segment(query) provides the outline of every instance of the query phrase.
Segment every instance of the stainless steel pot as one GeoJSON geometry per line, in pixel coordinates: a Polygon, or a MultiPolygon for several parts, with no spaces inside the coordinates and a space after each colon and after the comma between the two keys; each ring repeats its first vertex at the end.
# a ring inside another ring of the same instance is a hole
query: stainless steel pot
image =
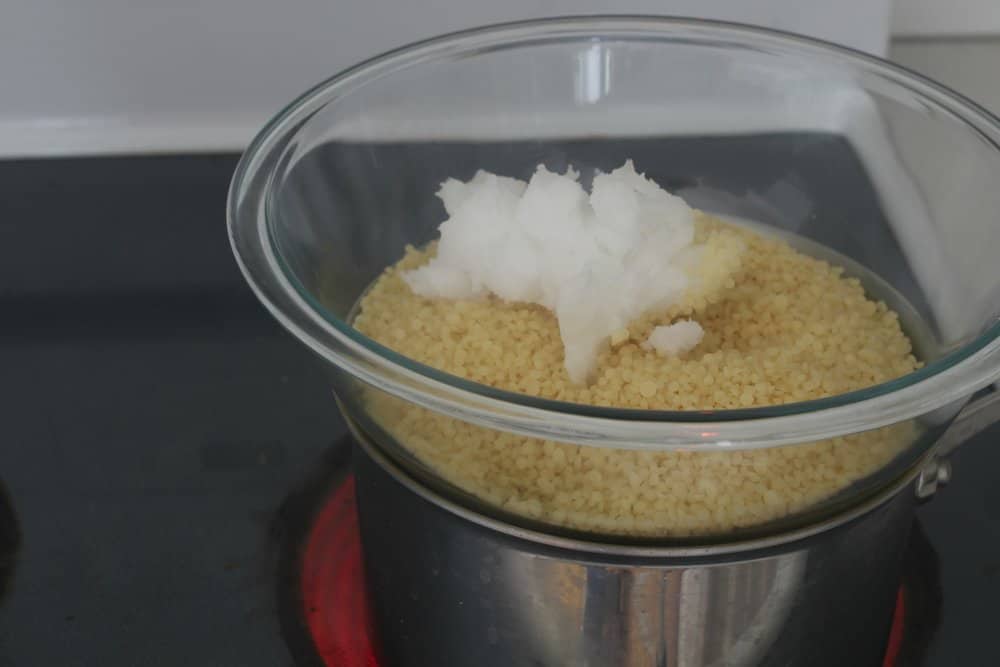
{"type": "Polygon", "coordinates": [[[562,538],[491,517],[435,492],[391,460],[353,423],[356,442],[355,471],[366,572],[383,664],[402,667],[434,665],[636,667],[851,666],[881,665],[901,576],[900,564],[917,502],[930,497],[949,476],[946,453],[1000,418],[1000,391],[969,404],[929,454],[892,484],[873,497],[820,524],[751,541],[684,548],[627,546],[562,538]]]}

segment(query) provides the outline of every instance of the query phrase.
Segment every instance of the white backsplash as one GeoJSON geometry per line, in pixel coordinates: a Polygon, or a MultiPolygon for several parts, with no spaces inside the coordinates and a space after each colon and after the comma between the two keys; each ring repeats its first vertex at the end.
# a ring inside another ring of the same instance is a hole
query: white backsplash
{"type": "Polygon", "coordinates": [[[490,0],[300,0],[284,3],[271,0],[176,0],[168,3],[151,0],[14,0],[5,4],[0,21],[0,155],[50,155],[122,152],[232,149],[242,147],[257,128],[284,103],[314,83],[362,59],[398,45],[448,31],[493,22],[544,16],[605,12],[691,15],[754,23],[820,37],[881,55],[887,46],[889,0],[623,0],[509,0],[503,4],[490,0]]]}

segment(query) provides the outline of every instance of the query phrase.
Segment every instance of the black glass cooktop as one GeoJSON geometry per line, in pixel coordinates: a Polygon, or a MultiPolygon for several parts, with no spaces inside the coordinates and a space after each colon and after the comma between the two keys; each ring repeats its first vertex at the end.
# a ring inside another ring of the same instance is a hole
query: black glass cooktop
{"type": "MultiPolygon", "coordinates": [[[[298,664],[282,630],[288,628],[285,581],[279,572],[287,544],[288,501],[328,463],[332,444],[343,432],[325,379],[314,359],[271,320],[244,286],[230,254],[224,226],[225,194],[236,157],[225,155],[6,161],[0,164],[0,472],[6,502],[0,506],[0,666],[60,665],[275,666],[298,664]]],[[[1000,665],[995,603],[1000,597],[1000,470],[1000,429],[992,428],[954,454],[954,482],[920,510],[919,521],[936,558],[926,576],[940,577],[939,613],[923,629],[928,643],[914,665],[1000,665]]]]}

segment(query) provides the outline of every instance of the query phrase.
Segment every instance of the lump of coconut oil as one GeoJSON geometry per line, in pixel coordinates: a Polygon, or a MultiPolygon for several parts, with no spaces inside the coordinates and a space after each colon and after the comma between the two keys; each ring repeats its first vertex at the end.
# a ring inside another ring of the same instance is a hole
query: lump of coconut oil
{"type": "MultiPolygon", "coordinates": [[[[553,173],[540,165],[528,182],[480,171],[467,183],[449,178],[438,191],[449,218],[441,224],[436,256],[427,264],[404,274],[404,279],[415,293],[430,298],[471,299],[494,295],[504,300],[536,303],[552,311],[558,322],[567,374],[574,383],[585,383],[594,369],[601,348],[643,315],[664,311],[680,303],[700,272],[700,264],[716,257],[695,241],[695,212],[684,201],[638,173],[630,160],[611,173],[595,175],[590,192],[585,191],[572,167],[564,174],[553,173]]],[[[696,322],[684,321],[656,328],[645,344],[663,354],[681,354],[697,345],[704,333],[696,322]]]]}

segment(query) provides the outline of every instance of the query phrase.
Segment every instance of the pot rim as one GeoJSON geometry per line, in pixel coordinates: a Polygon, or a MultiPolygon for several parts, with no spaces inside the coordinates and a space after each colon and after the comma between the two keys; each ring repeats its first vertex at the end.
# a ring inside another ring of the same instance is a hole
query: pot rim
{"type": "Polygon", "coordinates": [[[750,552],[760,552],[800,542],[850,523],[874,511],[908,489],[912,492],[914,482],[924,468],[938,456],[937,447],[933,447],[899,477],[862,501],[833,516],[785,532],[705,545],[665,545],[612,543],[613,535],[601,540],[550,534],[535,528],[530,528],[473,510],[429,488],[413,477],[379,449],[377,445],[359,428],[356,422],[341,410],[353,439],[368,457],[402,486],[422,499],[464,520],[491,531],[498,532],[519,540],[561,550],[590,553],[596,556],[638,559],[696,559],[723,556],[744,555],[750,552]]]}

